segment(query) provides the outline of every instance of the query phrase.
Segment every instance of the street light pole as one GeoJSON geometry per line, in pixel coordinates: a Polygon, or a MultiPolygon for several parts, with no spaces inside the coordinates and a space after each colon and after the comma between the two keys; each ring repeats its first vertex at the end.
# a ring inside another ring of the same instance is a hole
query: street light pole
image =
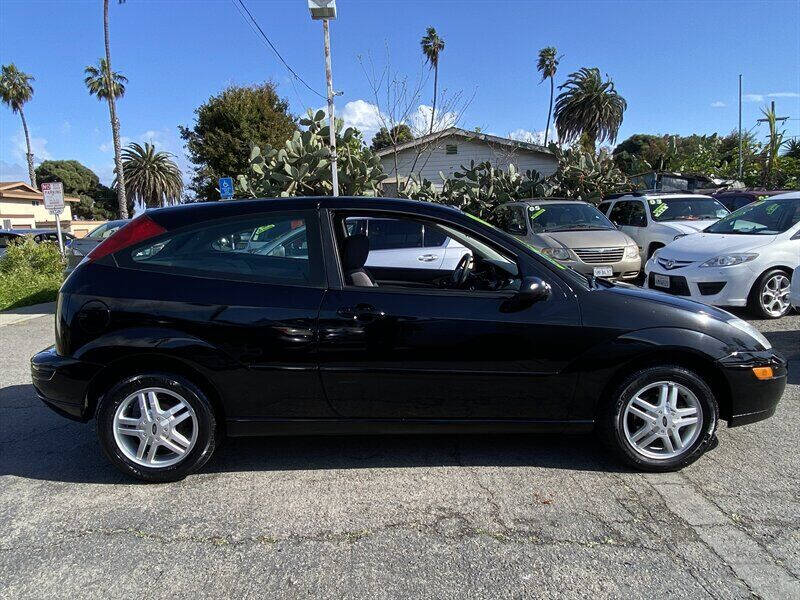
{"type": "Polygon", "coordinates": [[[739,76],[739,88],[738,111],[738,128],[739,142],[738,165],[738,177],[741,182],[743,170],[743,149],[742,126],[742,73],[739,76]]]}
{"type": "Polygon", "coordinates": [[[326,74],[329,126],[329,137],[331,152],[332,196],[339,196],[338,185],[337,151],[336,144],[336,133],[334,109],[334,91],[332,79],[331,59],[329,25],[329,19],[323,19],[324,47],[326,74]]]}
{"type": "Polygon", "coordinates": [[[331,156],[332,196],[339,196],[336,139],[336,131],[334,109],[334,99],[335,95],[332,79],[329,20],[337,18],[336,0],[308,0],[308,7],[313,20],[323,20],[324,50],[326,74],[327,93],[329,124],[329,139],[331,156]]]}

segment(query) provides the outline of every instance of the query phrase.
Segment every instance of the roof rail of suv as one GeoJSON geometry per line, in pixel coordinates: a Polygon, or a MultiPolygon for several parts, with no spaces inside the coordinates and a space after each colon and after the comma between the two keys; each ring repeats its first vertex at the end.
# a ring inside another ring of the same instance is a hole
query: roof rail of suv
{"type": "Polygon", "coordinates": [[[690,195],[695,193],[690,190],[634,190],[636,191],[614,193],[603,196],[603,200],[609,200],[627,196],[641,197],[651,195],[664,195],[673,194],[690,195]]]}

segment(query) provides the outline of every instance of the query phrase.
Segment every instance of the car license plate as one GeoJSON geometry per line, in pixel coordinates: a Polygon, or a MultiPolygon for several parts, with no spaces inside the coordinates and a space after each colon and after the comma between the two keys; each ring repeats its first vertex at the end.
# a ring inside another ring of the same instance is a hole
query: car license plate
{"type": "Polygon", "coordinates": [[[594,277],[613,277],[613,267],[594,267],[593,271],[594,277]]]}
{"type": "Polygon", "coordinates": [[[670,280],[669,276],[654,274],[654,286],[662,288],[670,288],[670,280]]]}

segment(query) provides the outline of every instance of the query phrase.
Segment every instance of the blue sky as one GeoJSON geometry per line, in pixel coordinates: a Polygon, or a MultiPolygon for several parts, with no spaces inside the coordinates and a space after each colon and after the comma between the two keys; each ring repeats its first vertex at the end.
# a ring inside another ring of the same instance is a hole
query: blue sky
{"type": "MultiPolygon", "coordinates": [[[[581,66],[596,66],[612,77],[628,104],[619,140],[633,133],[727,133],[737,126],[737,74],[744,74],[744,125],[750,129],[765,103],[775,99],[779,114],[791,116],[786,133],[800,136],[800,2],[753,2],[713,1],[673,2],[514,2],[338,0],[339,17],[332,25],[334,84],[342,93],[336,107],[349,123],[362,127],[369,138],[378,124],[373,94],[361,65],[371,59],[378,70],[390,63],[392,72],[404,74],[413,82],[424,70],[418,42],[427,26],[434,25],[447,44],[440,60],[440,89],[472,99],[459,116],[459,125],[501,135],[529,136],[545,129],[549,89],[535,74],[536,54],[541,47],[554,44],[563,55],[556,83],[581,66]]],[[[118,105],[123,135],[127,140],[150,141],[179,156],[179,165],[188,168],[176,126],[193,123],[193,109],[228,85],[274,80],[296,114],[325,103],[294,79],[248,27],[230,0],[202,1],[185,0],[163,1],[128,0],[124,5],[111,4],[112,65],[129,78],[128,92],[118,105]]],[[[96,171],[106,183],[110,182],[113,157],[106,105],[87,95],[82,69],[103,54],[102,2],[0,0],[0,62],[11,62],[36,77],[34,98],[25,108],[37,159],[77,159],[96,171]]],[[[317,90],[325,91],[321,25],[310,20],[305,0],[268,1],[244,0],[259,22],[292,67],[317,90]]],[[[0,108],[0,179],[27,179],[20,119],[4,106],[0,108]]],[[[433,79],[429,79],[418,104],[429,105],[433,79]]]]}

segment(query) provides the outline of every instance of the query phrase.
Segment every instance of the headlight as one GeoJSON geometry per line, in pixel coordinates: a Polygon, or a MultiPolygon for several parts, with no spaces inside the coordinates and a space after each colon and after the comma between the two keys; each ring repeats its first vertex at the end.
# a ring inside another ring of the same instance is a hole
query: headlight
{"type": "Polygon", "coordinates": [[[557,260],[570,260],[570,255],[568,250],[564,248],[545,248],[541,251],[547,256],[557,260]]]}
{"type": "Polygon", "coordinates": [[[747,253],[745,254],[731,254],[721,255],[710,259],[702,263],[699,267],[724,267],[737,265],[751,261],[758,257],[758,253],[747,253]]]}
{"type": "Polygon", "coordinates": [[[639,247],[634,245],[626,247],[625,252],[625,257],[630,259],[639,258],[639,247]]]}
{"type": "Polygon", "coordinates": [[[689,234],[678,234],[674,236],[673,241],[674,241],[680,238],[684,237],[689,234]]]}
{"type": "Polygon", "coordinates": [[[753,338],[767,350],[771,349],[771,344],[763,334],[744,320],[738,318],[734,318],[727,321],[727,323],[753,338]]]}

